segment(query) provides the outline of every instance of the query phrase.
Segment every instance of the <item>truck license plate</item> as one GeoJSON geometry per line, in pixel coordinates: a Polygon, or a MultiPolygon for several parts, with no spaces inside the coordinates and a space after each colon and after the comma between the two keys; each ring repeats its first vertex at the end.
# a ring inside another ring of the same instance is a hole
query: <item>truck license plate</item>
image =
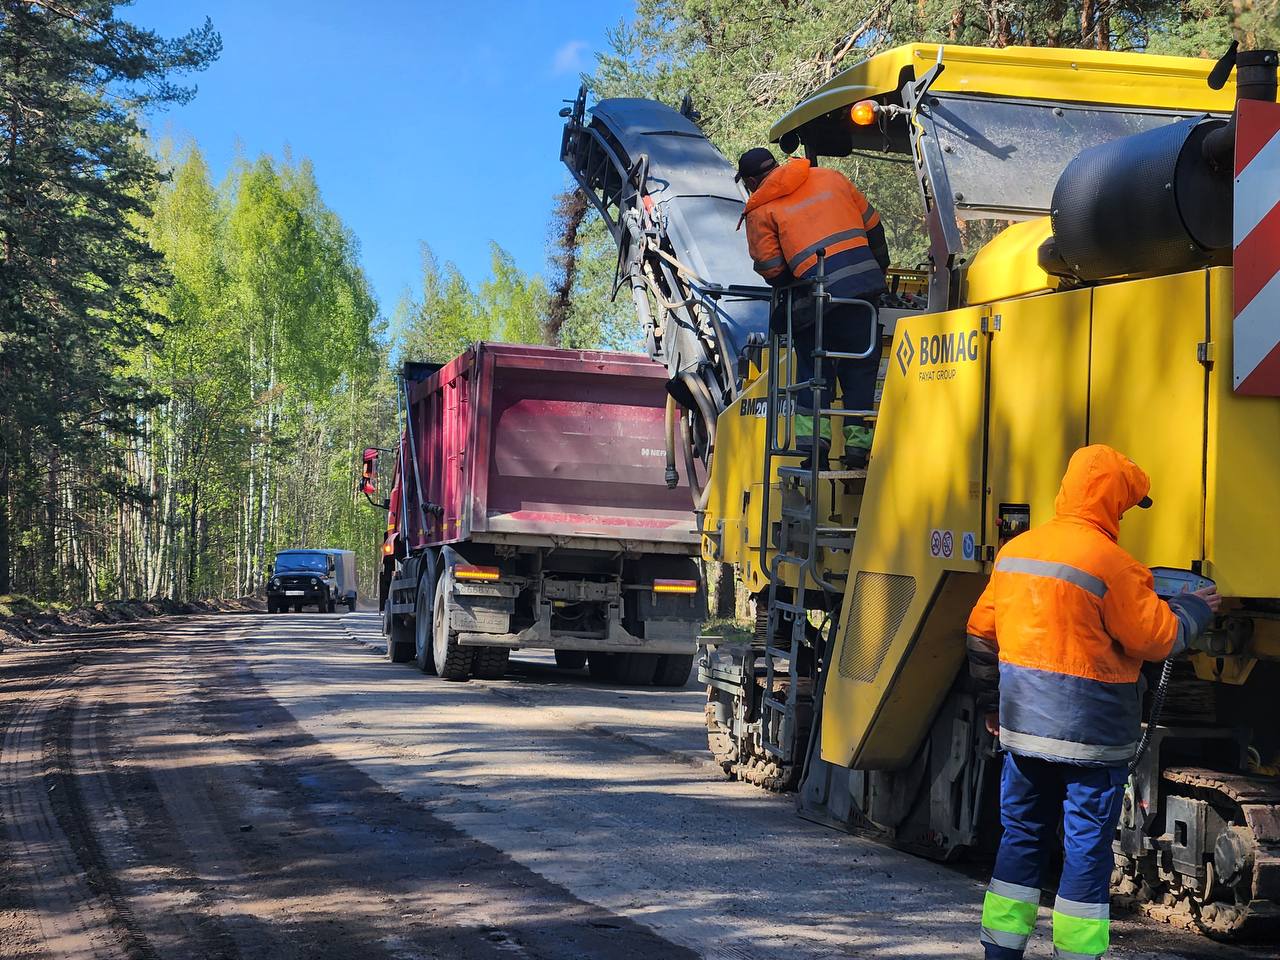
{"type": "Polygon", "coordinates": [[[289,590],[285,591],[285,596],[300,596],[304,595],[304,591],[300,590],[289,590]]]}

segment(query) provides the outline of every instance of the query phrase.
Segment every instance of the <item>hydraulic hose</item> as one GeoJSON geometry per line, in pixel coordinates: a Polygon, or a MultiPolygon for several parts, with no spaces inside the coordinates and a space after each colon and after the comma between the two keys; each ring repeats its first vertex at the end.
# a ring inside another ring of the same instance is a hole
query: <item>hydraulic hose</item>
{"type": "Polygon", "coordinates": [[[665,435],[666,461],[665,480],[669,489],[673,489],[678,486],[679,478],[676,466],[676,454],[675,447],[676,425],[678,414],[678,408],[674,398],[668,394],[666,401],[665,414],[665,435]]]}
{"type": "MultiPolygon", "coordinates": [[[[696,374],[690,372],[682,375],[682,380],[689,389],[703,419],[708,439],[708,455],[714,451],[716,436],[716,408],[709,391],[706,386],[696,374]]],[[[706,465],[710,466],[710,456],[708,456],[706,465]]]]}
{"type": "Polygon", "coordinates": [[[690,488],[693,496],[695,511],[701,511],[705,510],[710,490],[709,484],[700,488],[696,472],[696,459],[693,449],[693,443],[691,427],[687,417],[681,417],[681,427],[683,439],[684,455],[690,488]]]}
{"type": "Polygon", "coordinates": [[[1151,711],[1146,725],[1134,756],[1128,767],[1128,771],[1131,775],[1136,769],[1140,761],[1150,744],[1152,731],[1159,721],[1163,708],[1174,666],[1174,656],[1164,661],[1160,677],[1153,695],[1151,711]]]}

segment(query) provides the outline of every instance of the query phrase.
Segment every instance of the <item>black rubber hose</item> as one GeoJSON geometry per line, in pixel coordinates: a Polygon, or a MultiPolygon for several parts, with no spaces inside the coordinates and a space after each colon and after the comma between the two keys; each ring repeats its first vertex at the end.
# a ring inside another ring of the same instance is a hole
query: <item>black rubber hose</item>
{"type": "Polygon", "coordinates": [[[1174,665],[1174,657],[1170,657],[1164,661],[1160,677],[1153,695],[1152,704],[1146,727],[1139,742],[1135,755],[1128,767],[1128,771],[1131,775],[1136,769],[1141,759],[1149,746],[1153,729],[1157,724],[1162,712],[1174,665]]]}

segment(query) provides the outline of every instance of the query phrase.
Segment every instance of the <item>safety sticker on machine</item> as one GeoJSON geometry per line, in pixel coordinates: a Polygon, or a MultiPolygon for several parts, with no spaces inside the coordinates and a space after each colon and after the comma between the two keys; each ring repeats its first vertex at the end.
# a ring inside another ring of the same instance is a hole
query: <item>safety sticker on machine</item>
{"type": "Polygon", "coordinates": [[[933,529],[930,535],[930,554],[932,558],[952,559],[954,550],[954,536],[951,530],[933,529]]]}
{"type": "Polygon", "coordinates": [[[977,548],[976,541],[976,534],[972,532],[965,532],[962,536],[962,555],[964,560],[969,561],[975,560],[977,548]]]}

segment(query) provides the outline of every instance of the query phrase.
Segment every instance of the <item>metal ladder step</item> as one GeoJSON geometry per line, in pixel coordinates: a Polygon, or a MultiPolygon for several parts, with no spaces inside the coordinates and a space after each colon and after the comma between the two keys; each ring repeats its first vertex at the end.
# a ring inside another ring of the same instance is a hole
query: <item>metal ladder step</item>
{"type": "MultiPolygon", "coordinates": [[[[856,470],[828,470],[822,469],[817,472],[817,479],[822,480],[838,480],[847,481],[864,480],[868,477],[866,469],[856,470]]],[[[809,481],[813,478],[813,473],[808,467],[778,467],[777,472],[780,478],[809,481]]]]}

